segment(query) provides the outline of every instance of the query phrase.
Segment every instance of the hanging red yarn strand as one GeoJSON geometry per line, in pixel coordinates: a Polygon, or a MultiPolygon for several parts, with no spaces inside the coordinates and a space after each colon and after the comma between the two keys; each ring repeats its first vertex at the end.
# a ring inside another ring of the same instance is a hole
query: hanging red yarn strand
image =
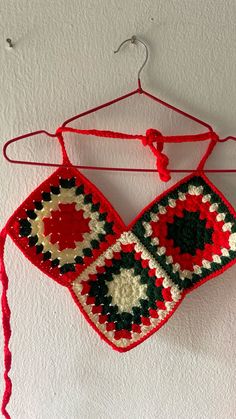
{"type": "Polygon", "coordinates": [[[0,278],[2,285],[1,307],[2,309],[2,321],[4,340],[4,375],[5,387],[4,394],[2,400],[1,412],[6,419],[10,419],[10,416],[7,411],[6,407],[10,399],[11,394],[12,390],[12,384],[11,380],[9,376],[9,372],[11,368],[11,358],[12,360],[11,352],[9,347],[9,343],[11,335],[10,318],[11,312],[9,307],[7,295],[8,287],[8,279],[5,268],[4,263],[4,247],[7,233],[5,227],[0,234],[0,278]]]}

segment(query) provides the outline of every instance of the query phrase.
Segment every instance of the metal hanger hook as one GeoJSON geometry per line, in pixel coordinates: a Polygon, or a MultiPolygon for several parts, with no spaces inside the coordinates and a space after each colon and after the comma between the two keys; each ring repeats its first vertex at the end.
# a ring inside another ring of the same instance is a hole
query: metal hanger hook
{"type": "Polygon", "coordinates": [[[118,48],[118,49],[113,52],[115,53],[119,52],[122,46],[127,42],[132,42],[130,43],[134,44],[138,42],[142,44],[145,48],[145,54],[146,52],[145,59],[138,72],[138,81],[140,81],[140,75],[147,62],[149,57],[149,53],[147,45],[141,40],[139,39],[134,35],[132,37],[123,41],[118,48]]]}

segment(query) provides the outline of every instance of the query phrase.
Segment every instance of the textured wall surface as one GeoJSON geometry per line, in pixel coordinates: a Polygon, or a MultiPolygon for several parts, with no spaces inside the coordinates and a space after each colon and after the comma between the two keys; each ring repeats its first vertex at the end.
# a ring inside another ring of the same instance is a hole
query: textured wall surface
{"type": "MultiPolygon", "coordinates": [[[[8,138],[30,131],[43,128],[53,132],[66,118],[111,99],[136,87],[138,69],[144,55],[142,46],[127,45],[117,56],[112,53],[120,42],[134,34],[140,36],[150,47],[150,60],[142,75],[143,88],[211,123],[221,136],[236,133],[235,111],[236,107],[235,65],[236,61],[236,0],[12,0],[0,0],[0,129],[1,147],[8,138]],[[6,49],[6,37],[11,37],[15,45],[13,50],[6,49]]],[[[8,409],[14,419],[155,419],[229,419],[236,418],[235,376],[236,342],[236,267],[207,283],[188,296],[167,324],[147,341],[135,349],[125,354],[116,353],[89,327],[66,290],[41,273],[27,261],[9,238],[6,247],[6,266],[9,276],[9,300],[12,311],[12,331],[11,348],[13,356],[11,375],[13,383],[13,395],[8,409]]],[[[80,120],[75,126],[144,133],[150,127],[162,130],[165,134],[202,132],[200,127],[139,95],[117,105],[80,120]]],[[[145,174],[87,171],[86,175],[98,185],[127,223],[152,199],[168,187],[154,174],[145,174]]],[[[138,143],[127,144],[118,140],[106,140],[66,135],[66,143],[73,162],[88,164],[122,165],[155,167],[151,154],[138,143]]],[[[54,170],[50,168],[10,165],[1,156],[0,161],[1,203],[0,207],[1,227],[5,223],[14,210],[35,187],[54,170]]],[[[27,140],[11,147],[10,154],[15,157],[60,162],[58,145],[51,139],[41,137],[27,140]]],[[[173,168],[194,168],[207,145],[166,146],[173,168]]],[[[218,146],[209,161],[208,167],[236,167],[236,144],[229,142],[218,146]]],[[[215,174],[209,176],[235,207],[236,203],[235,174],[215,174]]],[[[172,176],[171,184],[184,175],[172,176]]],[[[1,391],[3,386],[1,373],[1,391]]]]}

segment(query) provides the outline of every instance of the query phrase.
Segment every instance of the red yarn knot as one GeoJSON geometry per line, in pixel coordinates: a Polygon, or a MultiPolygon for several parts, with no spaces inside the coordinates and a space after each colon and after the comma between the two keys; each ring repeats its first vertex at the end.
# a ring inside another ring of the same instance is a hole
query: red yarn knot
{"type": "Polygon", "coordinates": [[[170,173],[168,169],[167,168],[169,161],[168,157],[163,153],[162,152],[164,145],[164,138],[161,132],[155,129],[148,129],[146,132],[146,137],[142,139],[142,143],[144,146],[148,145],[153,153],[156,157],[157,158],[156,162],[156,166],[161,180],[166,182],[170,180],[170,173]],[[156,143],[155,145],[154,147],[154,143],[156,143]]]}
{"type": "MultiPolygon", "coordinates": [[[[154,142],[158,143],[158,140],[163,137],[160,131],[151,128],[146,131],[146,135],[144,139],[143,137],[142,143],[144,146],[149,145],[149,146],[153,144],[154,142]]],[[[162,144],[162,148],[163,148],[163,144],[161,142],[159,142],[160,146],[162,144]]]]}
{"type": "Polygon", "coordinates": [[[219,137],[218,134],[214,133],[216,132],[211,132],[211,140],[216,141],[214,142],[218,142],[219,141],[219,137]]]}

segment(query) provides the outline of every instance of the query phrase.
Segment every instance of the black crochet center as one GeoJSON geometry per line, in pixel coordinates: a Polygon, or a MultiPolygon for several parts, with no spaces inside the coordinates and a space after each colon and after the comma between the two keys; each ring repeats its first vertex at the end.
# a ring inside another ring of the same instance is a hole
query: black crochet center
{"type": "Polygon", "coordinates": [[[188,253],[192,255],[192,256],[196,255],[196,251],[199,249],[203,251],[206,244],[212,244],[212,238],[213,228],[206,228],[206,219],[200,219],[200,211],[194,211],[196,212],[184,210],[184,216],[182,217],[174,216],[174,223],[167,223],[168,232],[167,235],[167,239],[172,239],[175,247],[180,247],[180,254],[188,253]]]}

